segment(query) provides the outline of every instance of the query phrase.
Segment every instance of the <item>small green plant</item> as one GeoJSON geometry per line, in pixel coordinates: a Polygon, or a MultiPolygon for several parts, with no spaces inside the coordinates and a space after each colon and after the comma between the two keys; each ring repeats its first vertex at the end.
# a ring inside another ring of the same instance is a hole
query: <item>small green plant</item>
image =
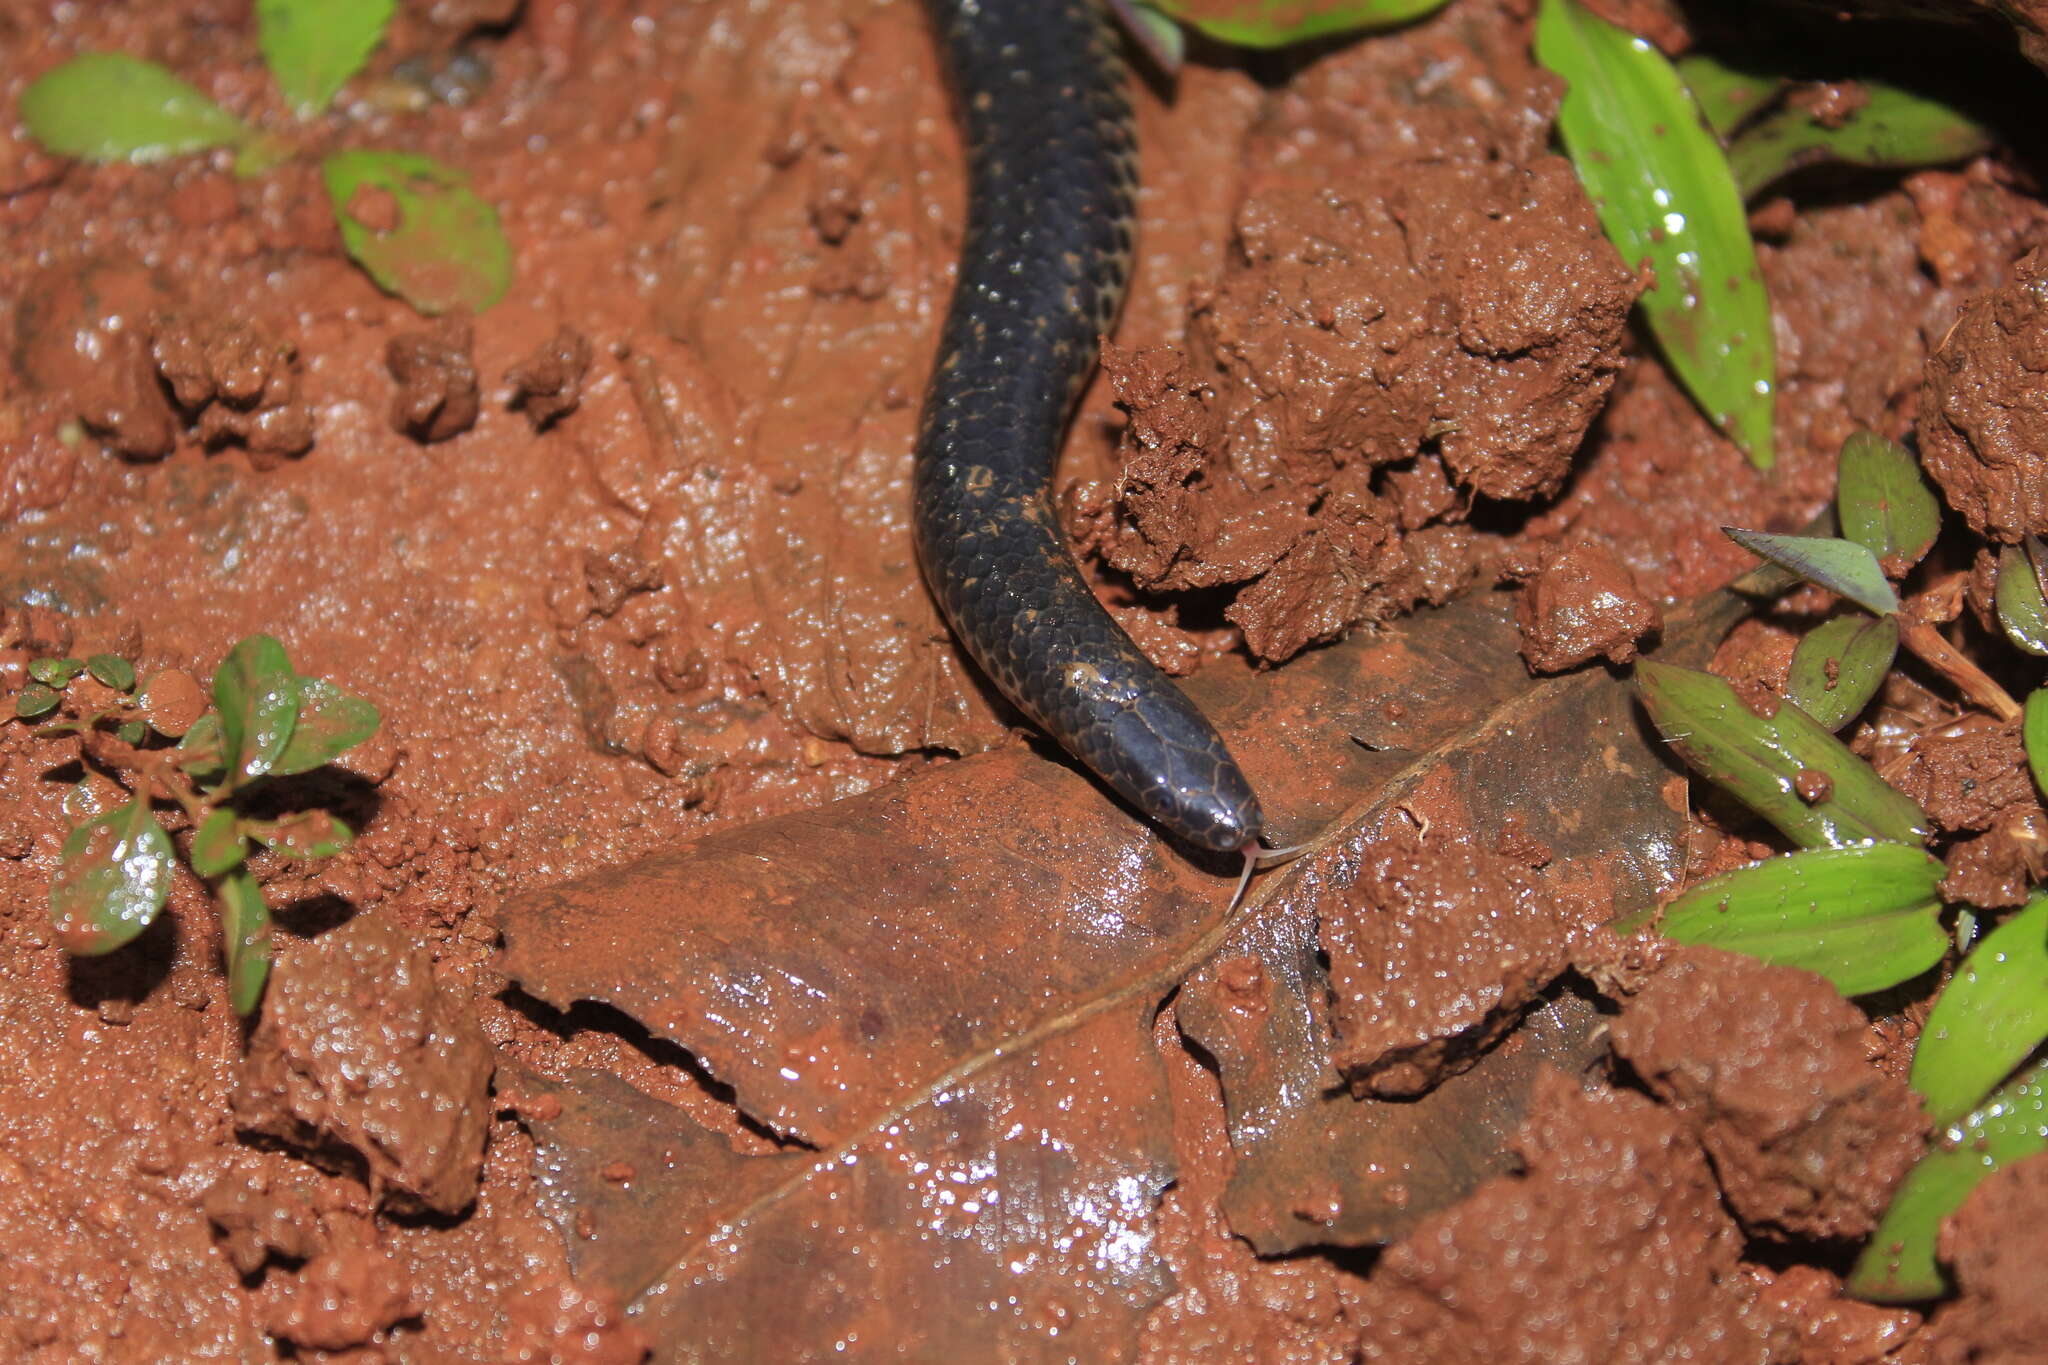
{"type": "Polygon", "coordinates": [[[41,737],[76,736],[81,761],[116,781],[129,799],[84,820],[66,838],[51,889],[51,913],[60,941],[73,954],[96,955],[114,951],[143,931],[163,908],[180,854],[155,813],[160,804],[182,809],[191,834],[181,860],[212,889],[218,908],[231,1001],[238,1013],[251,1013],[260,999],[271,962],[269,907],[245,860],[256,844],[293,860],[325,858],[347,847],[353,836],[343,821],[318,808],[268,816],[253,813],[274,790],[273,780],[316,770],[371,737],[381,721],[375,706],[322,679],[298,675],[277,640],[258,634],[237,642],[214,672],[210,703],[189,674],[165,669],[140,688],[133,665],[116,655],[38,659],[29,665],[30,680],[15,697],[14,714],[41,737]],[[85,677],[97,686],[75,687],[85,677]]]}
{"type": "MultiPolygon", "coordinates": [[[[1939,887],[1947,868],[1922,847],[1932,830],[1922,811],[1834,736],[1875,698],[1903,642],[1987,711],[2020,724],[2035,783],[2048,789],[2048,688],[2037,689],[2023,708],[1947,642],[1893,586],[1914,568],[1940,532],[1940,506],[1907,451],[1861,432],[1842,451],[1835,513],[1843,536],[1785,536],[1729,529],[1730,536],[1770,562],[1744,586],[1773,593],[1802,580],[1827,588],[1864,610],[1830,618],[1800,639],[1776,710],[1761,716],[1712,674],[1647,662],[1638,665],[1638,694],[1657,728],[1688,763],[1775,826],[1798,850],[1727,872],[1617,926],[1630,933],[1651,923],[1676,941],[1709,944],[1817,972],[1851,996],[1888,989],[1936,967],[1952,942],[1965,949],[1977,926],[1973,907],[1945,904],[1939,887]]],[[[2037,895],[1970,948],[1926,1019],[1909,1078],[1941,1132],[1902,1186],[1847,1283],[1853,1293],[1883,1302],[1935,1298],[1946,1288],[1935,1248],[1941,1223],[1991,1170],[2048,1148],[2048,1061],[2027,1064],[2048,1037],[2048,895],[2037,895]]],[[[2029,554],[2012,553],[2002,564],[1997,604],[2006,633],[2022,648],[2039,635],[2039,577],[2029,554]]]]}
{"type": "MultiPolygon", "coordinates": [[[[470,190],[465,175],[422,156],[390,151],[357,149],[332,153],[322,160],[323,176],[346,250],[379,285],[428,315],[457,310],[480,312],[503,296],[513,275],[512,253],[493,207],[470,190]]],[[[237,174],[255,176],[295,154],[287,136],[255,129],[164,68],[120,53],[92,53],[75,58],[40,77],[21,96],[21,114],[32,136],[51,152],[94,162],[150,162],[222,147],[235,149],[237,174]]],[[[259,44],[267,65],[301,121],[318,117],[381,41],[397,0],[258,0],[259,44]]]]}

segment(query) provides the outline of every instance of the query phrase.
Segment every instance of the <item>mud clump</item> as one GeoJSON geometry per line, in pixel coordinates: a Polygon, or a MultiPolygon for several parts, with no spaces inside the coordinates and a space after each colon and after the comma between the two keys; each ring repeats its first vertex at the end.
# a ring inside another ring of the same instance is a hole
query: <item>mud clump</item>
{"type": "Polygon", "coordinates": [[[264,1328],[276,1336],[305,1347],[335,1352],[374,1341],[383,1330],[419,1315],[420,1309],[397,1258],[369,1243],[354,1243],[321,1253],[306,1264],[297,1276],[281,1277],[268,1286],[260,1308],[264,1328]]]}
{"type": "Polygon", "coordinates": [[[81,422],[121,454],[138,460],[170,455],[187,429],[208,449],[237,443],[247,449],[256,468],[269,469],[312,448],[315,432],[312,411],[301,397],[296,348],[243,324],[199,321],[176,315],[157,318],[148,339],[126,332],[110,335],[104,343],[104,362],[80,390],[76,406],[81,422]]]}
{"type": "Polygon", "coordinates": [[[464,318],[446,318],[427,330],[401,333],[392,337],[386,346],[386,366],[399,387],[390,409],[392,429],[426,443],[445,441],[472,428],[481,412],[478,374],[472,357],[473,325],[464,318]]]}
{"type": "Polygon", "coordinates": [[[2048,1301],[2041,1293],[2043,1264],[2048,1262],[2048,1155],[2036,1155],[1989,1175],[1944,1225],[1939,1245],[1941,1259],[1951,1267],[1960,1295],[1934,1317],[1932,1358],[1936,1365],[2018,1365],[2039,1360],[2043,1341],[2048,1339],[2048,1301]]]}
{"type": "Polygon", "coordinates": [[[1927,361],[1918,428],[1923,465],[1942,487],[1947,503],[1963,514],[1974,531],[1998,541],[2015,542],[2025,535],[2048,532],[2048,255],[2037,248],[2017,263],[2014,280],[1967,305],[1945,342],[1927,361]]]}
{"type": "Polygon", "coordinates": [[[1921,806],[1936,824],[1947,832],[1976,832],[1990,829],[2008,812],[2035,805],[2033,783],[2027,767],[2018,720],[2002,723],[1983,716],[1970,716],[1943,727],[1923,731],[1910,742],[1903,761],[1891,770],[1881,770],[1886,779],[1921,806]]]}
{"type": "Polygon", "coordinates": [[[466,1002],[444,993],[433,980],[431,952],[378,916],[363,914],[285,961],[273,980],[232,1102],[240,1127],[309,1148],[338,1146],[358,1154],[373,1189],[389,1203],[453,1214],[470,1205],[478,1187],[489,1120],[492,1053],[466,1002]]]}
{"type": "Polygon", "coordinates": [[[1905,1083],[1874,1068],[1868,1059],[1868,1021],[1823,978],[1795,968],[1766,966],[1716,949],[1688,947],[1675,951],[1612,1023],[1613,1049],[1693,1133],[1712,1158],[1727,1202],[1748,1230],[1780,1238],[1855,1239],[1873,1231],[1897,1184],[1921,1155],[1928,1121],[1905,1083]]]}
{"type": "Polygon", "coordinates": [[[508,371],[505,382],[513,389],[512,406],[523,411],[535,431],[542,430],[576,409],[581,401],[582,387],[593,358],[592,346],[581,334],[565,326],[527,358],[508,371]]]}
{"type": "Polygon", "coordinates": [[[1619,666],[1635,659],[1639,642],[1661,629],[1662,615],[1609,550],[1582,541],[1548,557],[1523,590],[1517,605],[1517,623],[1521,633],[1520,651],[1532,672],[1559,673],[1601,656],[1619,666]]]}
{"type": "Polygon", "coordinates": [[[1349,893],[1323,909],[1322,939],[1330,960],[1333,1061],[1356,1093],[1392,1097],[1414,1096],[1470,1065],[1569,964],[1585,927],[1524,863],[1458,835],[1422,836],[1398,824],[1366,852],[1366,865],[1349,893]]]}
{"type": "Polygon", "coordinates": [[[1651,1360],[1752,1361],[1795,1357],[1774,1347],[1737,1270],[1742,1237],[1721,1206],[1705,1156],[1674,1119],[1647,1100],[1622,1092],[1589,1093],[1552,1068],[1538,1077],[1530,1118],[1514,1140],[1526,1173],[1489,1179],[1465,1202],[1426,1220],[1415,1232],[1386,1251],[1368,1289],[1370,1313],[1359,1344],[1363,1360],[1380,1365],[1435,1365],[1447,1361],[1525,1362],[1651,1360]]]}

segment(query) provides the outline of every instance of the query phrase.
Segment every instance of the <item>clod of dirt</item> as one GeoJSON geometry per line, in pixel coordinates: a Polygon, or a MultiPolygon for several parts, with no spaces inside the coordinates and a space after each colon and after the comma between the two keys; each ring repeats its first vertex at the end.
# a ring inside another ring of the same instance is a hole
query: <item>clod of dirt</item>
{"type": "Polygon", "coordinates": [[[1577,542],[1549,558],[1524,588],[1517,605],[1517,623],[1522,635],[1520,651],[1532,672],[1558,673],[1603,656],[1616,665],[1634,660],[1639,641],[1661,629],[1661,612],[1639,589],[1629,572],[1607,549],[1589,542],[1577,542]]]}
{"type": "Polygon", "coordinates": [[[306,1261],[326,1248],[328,1239],[311,1202],[290,1191],[277,1191],[251,1183],[242,1173],[230,1170],[208,1188],[201,1200],[201,1210],[220,1233],[220,1246],[238,1272],[246,1277],[257,1272],[272,1254],[293,1261],[306,1261]]]}
{"type": "Polygon", "coordinates": [[[260,1311],[266,1331],[303,1347],[335,1351],[372,1342],[383,1330],[421,1313],[399,1259],[373,1245],[357,1244],[326,1251],[307,1263],[297,1276],[273,1278],[267,1285],[260,1311]]]}
{"type": "Polygon", "coordinates": [[[537,432],[576,409],[581,400],[582,386],[593,358],[592,345],[579,333],[564,325],[530,356],[506,373],[506,383],[514,389],[511,406],[522,410],[537,432]]]}
{"type": "Polygon", "coordinates": [[[118,453],[136,459],[158,459],[175,449],[179,428],[176,417],[157,383],[157,374],[140,338],[126,332],[110,336],[104,345],[103,362],[93,381],[79,391],[77,405],[79,420],[118,453]]]}
{"type": "Polygon", "coordinates": [[[1954,843],[1943,858],[1947,871],[1939,886],[1944,898],[1986,909],[2016,908],[2030,898],[2032,888],[2048,880],[2048,814],[2035,804],[2007,809],[1984,834],[1954,843]]]}
{"type": "Polygon", "coordinates": [[[1357,1093],[1392,1098],[1420,1094],[1446,1076],[1465,1069],[1515,1022],[1521,1010],[1568,965],[1585,926],[1524,864],[1495,849],[1478,846],[1467,833],[1438,830],[1424,838],[1399,818],[1366,853],[1366,866],[1348,892],[1322,908],[1322,941],[1330,959],[1332,1060],[1357,1093]]]}
{"type": "Polygon", "coordinates": [[[430,329],[393,335],[386,348],[386,364],[399,389],[393,400],[390,421],[395,430],[427,443],[450,439],[472,427],[480,414],[479,377],[472,357],[473,325],[464,317],[443,318],[430,329]]]}
{"type": "Polygon", "coordinates": [[[2023,1365],[2040,1359],[2043,1341],[2048,1341],[2048,1299],[2041,1294],[2043,1264],[2048,1262],[2048,1155],[2037,1154],[1991,1174],[1944,1224],[1939,1244],[1940,1258],[1952,1268],[1959,1296],[1933,1319],[1933,1359],[1937,1365],[2023,1365]]]}
{"type": "Polygon", "coordinates": [[[379,1197],[451,1214],[466,1208],[476,1193],[491,1110],[488,1093],[494,1058],[467,1002],[440,990],[432,976],[432,954],[380,916],[363,914],[279,963],[232,1102],[239,1126],[307,1147],[336,1143],[357,1152],[379,1197]]]}
{"type": "Polygon", "coordinates": [[[1922,1318],[1917,1312],[1865,1303],[1844,1297],[1840,1281],[1831,1273],[1809,1265],[1794,1265],[1773,1276],[1753,1266],[1749,1273],[1760,1281],[1760,1299],[1774,1320],[1788,1324],[1798,1333],[1800,1349],[1797,1359],[1840,1365],[1904,1365],[1911,1357],[1892,1355],[1920,1329],[1922,1318]]]}
{"type": "Polygon", "coordinates": [[[1722,950],[1688,947],[1675,951],[1612,1023],[1614,1050],[1696,1136],[1711,1156],[1727,1202],[1748,1230],[1785,1238],[1860,1238],[1873,1231],[1897,1184],[1922,1153],[1927,1121],[1909,1087],[1869,1064],[1867,1019],[1823,978],[1796,968],[1767,966],[1722,950]]]}
{"type": "Polygon", "coordinates": [[[1623,1092],[1589,1093],[1554,1069],[1539,1076],[1530,1118],[1514,1141],[1527,1173],[1488,1180],[1468,1201],[1432,1218],[1384,1254],[1368,1289],[1369,1318],[1359,1344],[1363,1360],[1381,1365],[1435,1365],[1447,1361],[1528,1362],[1655,1360],[1754,1361],[1775,1358],[1765,1329],[1755,1319],[1737,1268],[1742,1238],[1720,1205],[1705,1157],[1676,1121],[1648,1101],[1623,1092]]]}
{"type": "Polygon", "coordinates": [[[550,1283],[540,1281],[514,1296],[507,1305],[508,1339],[503,1359],[510,1365],[640,1365],[653,1347],[646,1334],[627,1318],[615,1297],[601,1289],[588,1289],[573,1283],[550,1283]]]}
{"type": "Polygon", "coordinates": [[[2014,808],[2035,808],[2035,789],[2026,763],[2018,719],[2004,724],[1982,715],[1969,715],[1946,726],[1925,730],[1910,741],[1903,762],[1882,774],[1897,788],[1918,803],[1941,829],[1951,832],[1988,830],[2014,808]]]}
{"type": "Polygon", "coordinates": [[[2048,254],[2035,249],[2017,264],[2013,281],[1967,304],[1944,344],[1927,359],[1918,428],[1923,464],[1974,530],[1995,540],[2015,542],[2026,534],[2048,532],[2048,254]]]}
{"type": "Polygon", "coordinates": [[[312,410],[301,400],[295,348],[243,325],[208,323],[172,315],[158,320],[151,347],[155,365],[182,410],[196,417],[198,436],[208,447],[234,442],[246,446],[257,469],[275,468],[284,458],[304,454],[314,442],[312,410]]]}

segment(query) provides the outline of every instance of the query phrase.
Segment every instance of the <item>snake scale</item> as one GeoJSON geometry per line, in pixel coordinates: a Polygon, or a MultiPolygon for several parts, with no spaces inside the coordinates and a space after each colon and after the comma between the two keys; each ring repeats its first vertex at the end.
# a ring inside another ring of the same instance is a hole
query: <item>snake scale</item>
{"type": "Polygon", "coordinates": [[[1135,128],[1120,48],[1099,0],[927,0],[967,145],[969,191],[967,221],[956,287],[924,405],[915,460],[915,537],[926,578],[960,642],[1009,699],[1113,789],[1169,833],[1203,849],[1249,852],[1262,831],[1258,799],[1219,735],[1176,685],[1150,663],[1094,598],[1068,549],[1050,502],[1049,482],[1074,404],[1121,305],[1133,255],[1137,166],[1135,128]]]}

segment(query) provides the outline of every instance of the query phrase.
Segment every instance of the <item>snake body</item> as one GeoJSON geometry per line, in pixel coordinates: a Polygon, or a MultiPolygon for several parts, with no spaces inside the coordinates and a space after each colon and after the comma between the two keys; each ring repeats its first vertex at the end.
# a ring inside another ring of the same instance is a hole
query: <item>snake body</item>
{"type": "Polygon", "coordinates": [[[1108,785],[1169,833],[1202,848],[1236,852],[1258,840],[1262,819],[1256,795],[1216,731],[1178,688],[1145,658],[1094,597],[1070,554],[1051,506],[1048,486],[1073,405],[1121,304],[1132,260],[1137,175],[1135,130],[1121,56],[1099,0],[929,0],[968,148],[969,208],[957,284],[924,405],[915,463],[915,537],[927,580],[961,643],[1010,700],[1108,785]]]}

